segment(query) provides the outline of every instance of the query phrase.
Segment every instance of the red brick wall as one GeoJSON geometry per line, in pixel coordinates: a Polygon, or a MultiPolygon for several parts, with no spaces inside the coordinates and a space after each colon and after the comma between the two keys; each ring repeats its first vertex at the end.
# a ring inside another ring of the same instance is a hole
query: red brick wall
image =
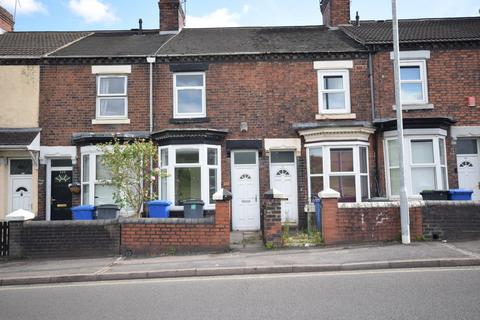
{"type": "Polygon", "coordinates": [[[334,26],[349,24],[350,22],[350,0],[323,0],[321,8],[323,19],[323,25],[334,26]]]}
{"type": "MultiPolygon", "coordinates": [[[[455,118],[459,126],[477,125],[480,121],[480,108],[467,107],[467,96],[477,96],[477,102],[480,98],[480,57],[480,50],[431,50],[431,59],[427,59],[427,69],[429,100],[434,106],[433,110],[412,111],[404,112],[404,117],[429,117],[438,116],[455,118]]],[[[390,52],[381,52],[374,55],[374,74],[376,94],[376,118],[395,118],[395,111],[391,108],[394,104],[394,92],[393,69],[390,52]]]]}
{"type": "MultiPolygon", "coordinates": [[[[475,96],[479,102],[480,94],[480,50],[431,50],[431,58],[427,60],[427,69],[429,100],[434,106],[434,110],[405,111],[403,115],[407,118],[430,117],[452,117],[457,121],[456,126],[478,126],[480,122],[480,107],[468,107],[466,97],[475,96]]],[[[395,111],[391,108],[394,104],[394,93],[393,70],[390,52],[379,52],[374,57],[374,76],[376,95],[376,118],[395,118],[395,111]]],[[[447,138],[447,153],[449,184],[450,189],[458,187],[458,177],[456,171],[456,157],[451,138],[447,138]]],[[[384,167],[383,161],[384,155],[380,150],[383,140],[379,139],[379,162],[383,168],[378,168],[381,174],[382,188],[385,188],[384,167]]]]}
{"type": "MultiPolygon", "coordinates": [[[[378,241],[389,241],[398,239],[401,233],[400,214],[398,207],[380,207],[358,208],[338,208],[336,199],[324,199],[322,202],[322,228],[325,244],[352,243],[378,241]]],[[[412,241],[423,235],[422,216],[422,208],[410,208],[410,232],[412,241]]]]}
{"type": "Polygon", "coordinates": [[[132,65],[132,72],[128,77],[128,116],[131,122],[129,125],[93,125],[91,120],[95,119],[96,105],[96,75],[91,73],[91,65],[45,65],[41,67],[40,100],[40,127],[42,127],[42,146],[66,146],[71,145],[72,132],[110,132],[133,131],[149,131],[149,125],[149,74],[147,65],[132,65]]]}
{"type": "Polygon", "coordinates": [[[223,251],[229,249],[230,235],[230,219],[231,209],[229,201],[225,202],[216,202],[215,220],[214,224],[194,224],[180,223],[176,224],[160,223],[147,224],[143,223],[126,223],[122,224],[121,235],[121,250],[123,254],[130,251],[133,255],[152,255],[171,252],[169,251],[202,251],[206,250],[223,251]]]}

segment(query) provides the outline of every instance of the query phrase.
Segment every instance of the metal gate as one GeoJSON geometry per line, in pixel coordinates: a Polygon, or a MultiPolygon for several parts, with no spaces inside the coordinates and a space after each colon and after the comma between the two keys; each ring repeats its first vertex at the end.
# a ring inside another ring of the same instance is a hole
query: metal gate
{"type": "Polygon", "coordinates": [[[4,222],[0,221],[0,256],[8,256],[9,252],[9,227],[8,222],[4,222]]]}

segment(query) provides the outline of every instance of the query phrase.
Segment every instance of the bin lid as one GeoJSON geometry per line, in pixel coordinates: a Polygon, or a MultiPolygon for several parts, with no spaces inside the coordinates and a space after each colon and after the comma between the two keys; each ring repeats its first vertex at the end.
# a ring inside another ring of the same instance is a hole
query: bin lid
{"type": "Polygon", "coordinates": [[[84,211],[92,210],[92,211],[96,209],[95,206],[89,205],[84,205],[80,206],[72,207],[71,210],[75,211],[86,210],[84,211]]]}
{"type": "Polygon", "coordinates": [[[450,189],[449,192],[452,193],[473,193],[473,190],[465,189],[450,189]]]}
{"type": "Polygon", "coordinates": [[[188,200],[185,200],[181,202],[183,206],[184,205],[203,205],[205,204],[204,201],[203,201],[199,199],[192,199],[188,200]]]}
{"type": "Polygon", "coordinates": [[[162,200],[151,200],[153,201],[148,201],[147,204],[150,205],[157,205],[170,206],[172,203],[170,201],[162,200]]]}
{"type": "Polygon", "coordinates": [[[114,209],[119,210],[119,207],[117,205],[113,204],[102,204],[104,205],[99,205],[98,204],[97,209],[114,209]]]}

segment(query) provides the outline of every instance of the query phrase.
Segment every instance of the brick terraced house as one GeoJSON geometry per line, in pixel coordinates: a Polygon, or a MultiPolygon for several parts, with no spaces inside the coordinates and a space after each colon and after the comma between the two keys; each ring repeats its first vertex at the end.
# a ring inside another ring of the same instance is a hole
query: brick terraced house
{"type": "MultiPolygon", "coordinates": [[[[39,117],[40,139],[38,173],[38,219],[66,219],[71,205],[112,203],[112,188],[101,183],[105,174],[97,144],[117,138],[124,140],[139,138],[152,139],[158,146],[160,168],[170,174],[158,182],[159,197],[173,202],[172,211],[183,212],[182,200],[194,198],[204,200],[206,210],[214,210],[213,193],[221,188],[232,190],[232,229],[237,230],[259,230],[262,194],[272,187],[279,190],[289,199],[282,204],[282,221],[294,225],[305,226],[305,207],[320,190],[331,188],[341,193],[340,202],[361,202],[376,198],[395,198],[398,193],[398,164],[396,158],[391,27],[391,21],[351,21],[348,0],[322,0],[321,7],[325,24],[320,26],[288,27],[253,27],[196,29],[183,28],[184,14],[178,0],[160,0],[160,29],[75,33],[68,43],[55,43],[57,47],[32,58],[24,52],[8,55],[9,49],[26,43],[33,48],[44,48],[48,37],[60,37],[63,33],[24,33],[8,32],[0,36],[0,67],[30,65],[39,68],[39,117]],[[81,194],[72,196],[65,187],[72,182],[81,184],[81,194]]],[[[422,190],[461,187],[475,189],[475,199],[479,199],[480,159],[479,155],[480,111],[475,101],[480,95],[480,17],[436,19],[402,20],[400,24],[402,95],[404,106],[408,194],[415,199],[422,190]]]]}

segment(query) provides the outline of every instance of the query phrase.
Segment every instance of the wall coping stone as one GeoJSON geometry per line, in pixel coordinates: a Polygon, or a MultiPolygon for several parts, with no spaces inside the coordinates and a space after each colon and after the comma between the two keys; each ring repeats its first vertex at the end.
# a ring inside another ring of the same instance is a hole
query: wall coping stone
{"type": "Polygon", "coordinates": [[[118,221],[122,224],[210,224],[214,225],[215,221],[214,215],[209,217],[201,218],[122,218],[118,221]]]}
{"type": "MultiPolygon", "coordinates": [[[[104,225],[113,225],[118,224],[118,219],[104,219],[100,220],[75,220],[53,221],[29,221],[23,222],[23,225],[27,227],[48,227],[69,226],[86,226],[99,225],[97,226],[104,225]]],[[[17,223],[19,221],[14,221],[17,223]]]]}
{"type": "MultiPolygon", "coordinates": [[[[423,207],[430,206],[480,206],[480,201],[462,201],[440,200],[415,200],[413,201],[409,201],[409,208],[423,207]]],[[[350,203],[338,203],[338,208],[348,209],[352,209],[359,208],[357,209],[366,208],[379,208],[400,207],[400,201],[383,201],[381,202],[372,202],[350,203]]]]}
{"type": "Polygon", "coordinates": [[[340,197],[340,193],[332,189],[326,189],[318,193],[319,198],[323,199],[326,198],[335,199],[339,199],[340,197]]]}

